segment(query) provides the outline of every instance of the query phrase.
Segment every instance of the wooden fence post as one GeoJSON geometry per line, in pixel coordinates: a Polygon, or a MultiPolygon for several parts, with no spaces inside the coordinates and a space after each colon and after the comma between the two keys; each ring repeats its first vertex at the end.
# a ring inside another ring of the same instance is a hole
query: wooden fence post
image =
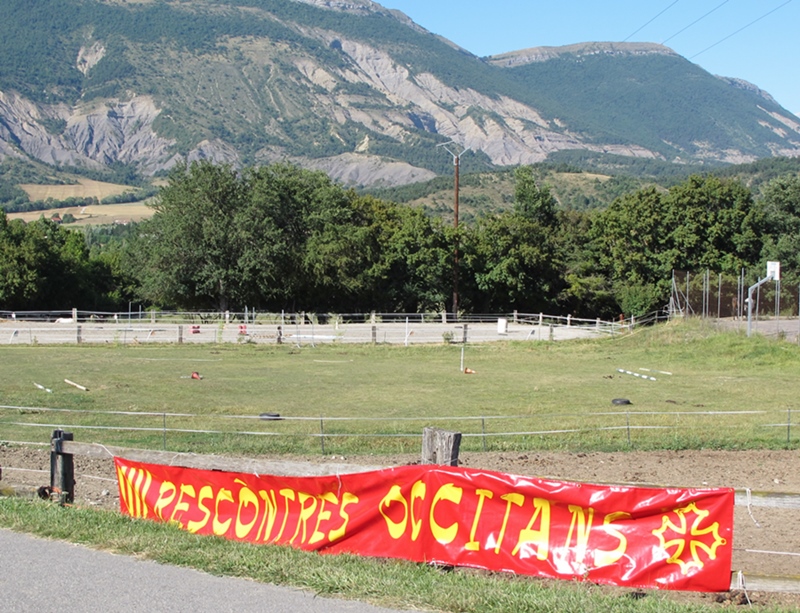
{"type": "Polygon", "coordinates": [[[63,453],[62,445],[64,441],[73,441],[73,433],[58,429],[53,431],[51,439],[51,482],[50,487],[51,495],[57,495],[61,504],[71,504],[74,500],[74,491],[75,487],[73,454],[63,453]]]}
{"type": "Polygon", "coordinates": [[[458,432],[447,431],[439,428],[426,427],[423,431],[422,458],[422,464],[434,464],[452,466],[457,466],[460,445],[462,434],[458,432]]]}

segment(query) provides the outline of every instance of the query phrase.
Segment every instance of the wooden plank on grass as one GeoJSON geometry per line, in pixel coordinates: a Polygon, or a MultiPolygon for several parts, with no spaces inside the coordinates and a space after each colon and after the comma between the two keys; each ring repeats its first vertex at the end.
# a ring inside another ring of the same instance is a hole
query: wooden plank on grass
{"type": "MultiPolygon", "coordinates": [[[[750,574],[744,573],[744,588],[748,591],[776,592],[787,593],[800,593],[800,578],[796,577],[764,576],[750,574]]],[[[731,584],[731,589],[743,589],[735,572],[731,584]]]]}
{"type": "Polygon", "coordinates": [[[379,470],[384,467],[374,466],[365,466],[342,463],[323,462],[319,463],[232,457],[134,449],[69,441],[62,441],[62,449],[64,453],[103,459],[109,459],[113,457],[121,457],[132,461],[200,469],[283,476],[321,476],[341,474],[349,474],[379,470]]]}
{"type": "Polygon", "coordinates": [[[800,494],[771,492],[750,492],[749,498],[746,490],[737,490],[735,494],[735,502],[736,506],[745,506],[781,509],[800,510],[800,494]]]}

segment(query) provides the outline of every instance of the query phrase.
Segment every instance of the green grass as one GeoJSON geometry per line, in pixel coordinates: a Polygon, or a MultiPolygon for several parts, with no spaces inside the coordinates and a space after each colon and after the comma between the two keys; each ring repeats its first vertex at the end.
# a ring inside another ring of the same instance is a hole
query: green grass
{"type": "Polygon", "coordinates": [[[636,612],[688,613],[716,608],[699,602],[689,603],[676,601],[674,595],[603,588],[590,584],[548,581],[501,574],[427,566],[400,561],[370,559],[347,555],[327,556],[304,552],[287,547],[245,544],[213,537],[193,535],[172,526],[144,520],[136,520],[111,512],[0,497],[0,526],[51,538],[65,540],[109,551],[153,560],[163,563],[196,568],[216,575],[240,577],[312,590],[319,595],[362,600],[384,606],[446,611],[457,613],[528,612],[636,612]]]}
{"type": "Polygon", "coordinates": [[[474,344],[465,349],[465,365],[478,373],[470,376],[460,372],[461,346],[453,345],[404,347],[347,345],[303,347],[245,345],[49,346],[1,347],[0,404],[16,408],[0,409],[3,439],[14,441],[46,441],[53,426],[64,426],[80,441],[179,451],[246,453],[324,453],[365,454],[417,451],[423,426],[432,425],[464,432],[463,450],[594,450],[724,448],[796,448],[800,439],[799,396],[800,347],[793,344],[717,331],[696,321],[645,328],[631,335],[591,341],[474,344]],[[656,376],[653,382],[622,373],[618,369],[656,376]],[[264,421],[258,415],[278,412],[285,420],[264,421]],[[85,393],[64,383],[64,377],[90,388],[85,393]],[[613,398],[630,398],[631,406],[612,406],[613,398]],[[200,381],[187,378],[194,370],[204,376],[200,381]],[[35,388],[34,382],[53,390],[52,395],[35,388]]]}
{"type": "MultiPolygon", "coordinates": [[[[466,365],[478,372],[470,377],[459,372],[461,347],[327,346],[312,348],[250,346],[59,346],[5,347],[0,350],[2,404],[29,408],[0,410],[3,439],[47,441],[50,427],[12,425],[21,423],[58,424],[74,430],[76,440],[159,448],[164,444],[163,421],[171,428],[217,429],[220,434],[166,432],[169,449],[247,454],[320,451],[320,439],[301,435],[319,433],[319,417],[328,436],[342,432],[409,434],[409,438],[326,437],[326,453],[374,453],[419,448],[421,427],[430,423],[486,436],[466,437],[461,448],[520,449],[747,448],[787,446],[786,426],[776,426],[797,406],[800,348],[792,344],[719,332],[696,321],[648,328],[630,335],[597,341],[492,344],[466,347],[466,365]],[[650,382],[617,372],[618,367],[636,372],[643,368],[673,372],[650,382]],[[269,411],[310,420],[274,422],[257,419],[230,419],[230,415],[255,417],[269,411]],[[557,435],[490,436],[498,431],[579,430],[557,435]],[[154,428],[150,431],[76,428],[92,425],[154,428]],[[633,400],[628,412],[610,405],[617,396],[633,400]],[[63,383],[66,377],[91,389],[85,393],[63,383]],[[37,405],[81,411],[72,413],[36,410],[37,405]],[[645,423],[670,427],[662,430],[632,428],[645,423]],[[719,415],[744,410],[764,410],[764,414],[719,415]],[[632,430],[596,430],[631,423],[632,430]],[[34,381],[54,390],[50,395],[32,386],[34,381]],[[194,370],[204,375],[201,381],[184,378],[194,370]],[[361,421],[334,422],[335,417],[360,417],[361,421]],[[259,431],[261,436],[239,434],[235,431],[259,431]],[[127,411],[134,415],[111,415],[107,411],[127,411]],[[266,436],[267,432],[292,434],[288,436],[266,436]],[[395,421],[367,421],[380,416],[395,421]],[[467,421],[467,415],[488,418],[467,421]]],[[[654,592],[638,593],[577,583],[556,582],[466,570],[436,568],[399,561],[317,555],[283,547],[251,545],[189,534],[173,527],[124,517],[117,513],[0,497],[0,526],[210,572],[309,589],[321,595],[365,600],[382,605],[458,612],[541,611],[683,612],[716,609],[708,600],[654,592]]],[[[800,437],[791,434],[787,445],[796,448],[800,437]]]]}

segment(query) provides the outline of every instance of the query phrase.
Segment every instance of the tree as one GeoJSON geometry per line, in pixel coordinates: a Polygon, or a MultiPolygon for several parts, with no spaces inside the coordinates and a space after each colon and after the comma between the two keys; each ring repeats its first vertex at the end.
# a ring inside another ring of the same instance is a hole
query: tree
{"type": "Polygon", "coordinates": [[[552,230],[538,221],[514,212],[480,220],[474,229],[466,235],[463,243],[465,267],[474,280],[474,290],[465,294],[465,304],[479,312],[509,312],[513,310],[536,312],[554,309],[557,295],[562,289],[562,270],[563,260],[552,230]]]}
{"type": "Polygon", "coordinates": [[[763,191],[762,203],[765,219],[765,233],[761,261],[781,261],[784,280],[790,282],[797,282],[800,269],[800,176],[786,175],[768,182],[763,191]]]}
{"type": "Polygon", "coordinates": [[[762,208],[754,200],[751,192],[738,181],[724,180],[714,176],[694,176],[671,188],[665,198],[665,217],[663,221],[669,235],[669,250],[667,258],[671,268],[683,270],[697,270],[707,268],[720,272],[737,273],[743,266],[756,263],[760,255],[764,228],[764,220],[762,208]]]}
{"type": "Polygon", "coordinates": [[[597,260],[596,246],[589,237],[596,211],[572,211],[563,211],[557,240],[564,255],[564,286],[558,297],[559,311],[570,313],[578,317],[590,318],[599,317],[615,317],[619,312],[619,308],[614,298],[610,279],[594,264],[597,260]]]}
{"type": "Polygon", "coordinates": [[[152,221],[143,224],[129,253],[131,270],[139,270],[143,297],[154,302],[191,308],[257,308],[348,312],[372,309],[416,308],[441,303],[441,279],[445,256],[445,239],[421,213],[354,193],[334,184],[326,174],[285,164],[246,169],[240,174],[227,167],[217,167],[205,162],[177,168],[160,195],[152,221]]]}
{"type": "Polygon", "coordinates": [[[332,304],[350,304],[359,290],[353,279],[359,257],[350,230],[354,222],[354,213],[351,203],[352,196],[321,172],[304,170],[288,164],[277,164],[247,171],[245,175],[248,192],[247,206],[242,216],[241,232],[249,236],[246,260],[262,302],[276,309],[285,307],[315,311],[330,309],[332,304]]]}
{"type": "Polygon", "coordinates": [[[353,198],[352,204],[359,224],[353,233],[358,237],[357,248],[362,257],[357,272],[363,292],[361,298],[363,307],[391,312],[416,312],[443,309],[449,293],[452,289],[452,238],[442,224],[433,222],[418,210],[366,196],[353,198]]]}
{"type": "Polygon", "coordinates": [[[0,304],[4,309],[13,310],[40,309],[67,309],[88,303],[93,293],[93,281],[89,271],[88,251],[83,235],[63,228],[50,220],[42,218],[27,224],[19,220],[8,221],[4,213],[0,212],[0,304]]]}
{"type": "Polygon", "coordinates": [[[232,304],[241,304],[243,293],[249,281],[241,267],[240,261],[247,238],[240,233],[234,218],[244,199],[243,185],[237,173],[228,166],[217,166],[205,161],[175,167],[170,174],[168,184],[160,193],[154,206],[154,217],[141,225],[133,254],[133,261],[138,271],[142,297],[155,303],[192,308],[206,308],[210,305],[224,311],[232,304]]]}
{"type": "Polygon", "coordinates": [[[521,217],[537,222],[548,229],[556,226],[557,218],[556,212],[557,202],[547,186],[538,187],[535,180],[532,166],[520,166],[514,170],[515,186],[515,197],[514,210],[521,217]]]}
{"type": "Polygon", "coordinates": [[[662,193],[653,186],[617,199],[604,211],[595,217],[589,234],[594,244],[598,267],[607,273],[613,283],[646,284],[658,284],[672,268],[667,256],[669,232],[663,221],[666,215],[666,207],[662,193]]]}
{"type": "Polygon", "coordinates": [[[618,304],[626,314],[642,314],[666,304],[670,291],[672,270],[694,270],[708,268],[721,272],[737,272],[744,265],[754,264],[759,259],[764,219],[760,207],[746,188],[735,181],[724,181],[716,177],[693,176],[664,193],[652,186],[619,198],[595,218],[590,234],[593,243],[598,269],[609,276],[618,304]]]}

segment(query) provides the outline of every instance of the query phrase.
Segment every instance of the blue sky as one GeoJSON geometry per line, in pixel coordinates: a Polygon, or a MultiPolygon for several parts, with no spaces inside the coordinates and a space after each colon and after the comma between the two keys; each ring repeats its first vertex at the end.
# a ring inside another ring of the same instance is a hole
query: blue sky
{"type": "Polygon", "coordinates": [[[767,91],[786,109],[800,116],[800,0],[467,0],[376,0],[383,6],[400,10],[431,32],[444,36],[478,56],[485,56],[537,46],[558,46],[591,41],[619,41],[664,43],[686,58],[713,74],[744,79],[767,91]]]}

